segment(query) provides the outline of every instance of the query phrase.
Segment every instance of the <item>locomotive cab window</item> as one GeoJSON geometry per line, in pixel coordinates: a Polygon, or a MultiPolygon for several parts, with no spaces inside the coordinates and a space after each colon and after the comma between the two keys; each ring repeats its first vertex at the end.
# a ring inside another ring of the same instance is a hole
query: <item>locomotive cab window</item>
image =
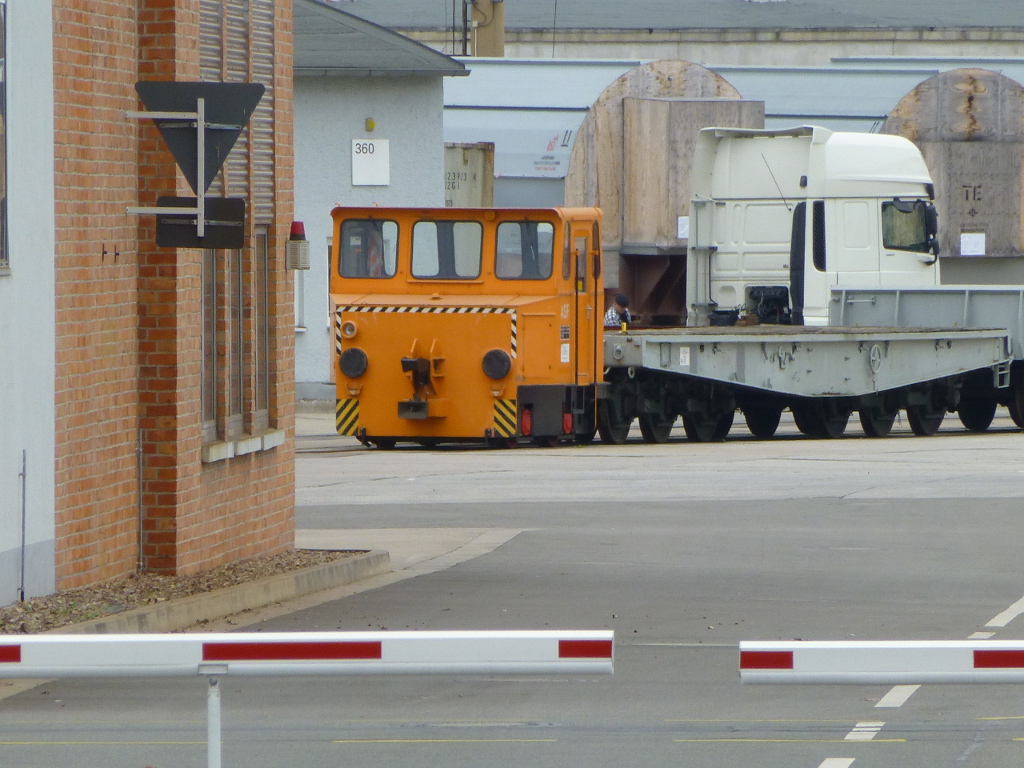
{"type": "Polygon", "coordinates": [[[340,274],[344,277],[353,278],[389,278],[395,275],[398,234],[398,226],[396,222],[367,219],[350,219],[343,222],[341,228],[341,257],[339,261],[340,274]]]}
{"type": "Polygon", "coordinates": [[[441,220],[435,221],[422,220],[415,223],[413,230],[412,261],[412,275],[417,278],[432,279],[471,279],[479,277],[481,272],[482,226],[477,222],[457,222],[441,220]]]}
{"type": "Polygon", "coordinates": [[[547,222],[521,221],[519,222],[503,222],[498,226],[496,239],[495,274],[499,279],[545,280],[552,277],[554,226],[547,222]]]}
{"type": "Polygon", "coordinates": [[[883,244],[885,248],[917,252],[927,252],[929,248],[929,240],[927,204],[922,200],[905,201],[897,200],[882,202],[882,230],[883,244]]]}

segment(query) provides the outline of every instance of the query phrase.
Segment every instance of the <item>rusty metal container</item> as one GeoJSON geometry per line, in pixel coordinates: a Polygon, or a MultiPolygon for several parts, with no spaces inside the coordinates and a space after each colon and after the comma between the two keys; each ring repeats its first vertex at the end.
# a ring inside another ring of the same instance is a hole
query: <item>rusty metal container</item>
{"type": "Polygon", "coordinates": [[[935,183],[943,282],[972,283],[1019,282],[1024,250],[1022,231],[1022,178],[1024,174],[1024,90],[1019,83],[1001,74],[983,69],[958,69],[941,73],[921,83],[901,100],[882,127],[882,132],[904,136],[919,145],[935,183]]]}
{"type": "Polygon", "coordinates": [[[594,103],[579,129],[565,182],[565,205],[597,206],[603,209],[603,243],[606,264],[605,285],[609,296],[621,291],[631,297],[631,309],[649,323],[679,323],[685,315],[686,222],[689,214],[690,178],[694,143],[701,128],[712,126],[764,128],[764,103],[741,100],[738,92],[719,75],[699,65],[683,61],[658,61],[634,68],[613,82],[594,103]]]}

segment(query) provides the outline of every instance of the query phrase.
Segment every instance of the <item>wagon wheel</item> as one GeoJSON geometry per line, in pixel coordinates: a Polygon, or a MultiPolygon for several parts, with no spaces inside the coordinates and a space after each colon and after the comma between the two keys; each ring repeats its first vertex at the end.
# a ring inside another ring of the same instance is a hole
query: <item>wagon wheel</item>
{"type": "Polygon", "coordinates": [[[1018,383],[1012,386],[1012,392],[1008,404],[1009,414],[1015,425],[1020,429],[1024,429],[1024,385],[1018,383]]]}
{"type": "Polygon", "coordinates": [[[852,413],[852,408],[841,405],[833,398],[818,398],[811,401],[795,404],[791,409],[798,428],[802,433],[815,438],[837,438],[842,436],[845,431],[852,413]]]}
{"type": "Polygon", "coordinates": [[[614,408],[609,405],[608,401],[601,400],[598,409],[598,432],[604,444],[624,444],[627,440],[632,420],[618,419],[614,408]]]}
{"type": "Polygon", "coordinates": [[[639,414],[638,419],[639,427],[644,441],[648,443],[665,443],[669,439],[672,428],[675,422],[675,417],[666,417],[659,414],[639,414]]]}
{"type": "Polygon", "coordinates": [[[945,416],[945,410],[936,410],[934,406],[911,405],[907,407],[907,416],[912,432],[917,436],[931,436],[937,432],[945,416]]]}
{"type": "Polygon", "coordinates": [[[984,398],[965,398],[958,404],[958,414],[961,422],[968,430],[976,432],[985,432],[989,427],[993,419],[997,405],[995,400],[984,398]]]}
{"type": "Polygon", "coordinates": [[[898,413],[898,409],[890,410],[882,406],[876,407],[862,408],[859,412],[860,423],[865,434],[870,437],[885,437],[889,435],[898,413]]]}
{"type": "Polygon", "coordinates": [[[689,440],[695,442],[719,442],[724,440],[732,427],[735,411],[731,411],[715,416],[701,416],[683,415],[683,422],[684,430],[689,440]]]}
{"type": "Polygon", "coordinates": [[[773,403],[756,403],[748,409],[743,410],[743,415],[747,426],[752,435],[760,439],[769,439],[774,436],[779,425],[783,409],[781,405],[773,403]]]}

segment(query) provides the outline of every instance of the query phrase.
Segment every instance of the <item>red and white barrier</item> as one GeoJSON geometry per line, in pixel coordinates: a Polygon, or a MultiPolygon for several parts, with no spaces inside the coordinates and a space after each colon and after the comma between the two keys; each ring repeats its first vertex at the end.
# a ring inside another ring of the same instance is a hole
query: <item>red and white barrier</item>
{"type": "Polygon", "coordinates": [[[246,675],[553,673],[592,674],[613,672],[613,631],[505,631],[401,632],[263,633],[162,635],[76,635],[0,636],[0,678],[129,676],[246,675]]]}
{"type": "Polygon", "coordinates": [[[208,768],[221,767],[221,713],[219,680],[220,675],[472,674],[609,674],[613,672],[613,631],[464,631],[200,634],[178,635],[0,635],[0,678],[180,676],[207,676],[208,768]]]}
{"type": "Polygon", "coordinates": [[[857,684],[1024,683],[1024,641],[966,640],[955,641],[744,641],[740,643],[740,675],[742,683],[844,683],[857,684]]]}

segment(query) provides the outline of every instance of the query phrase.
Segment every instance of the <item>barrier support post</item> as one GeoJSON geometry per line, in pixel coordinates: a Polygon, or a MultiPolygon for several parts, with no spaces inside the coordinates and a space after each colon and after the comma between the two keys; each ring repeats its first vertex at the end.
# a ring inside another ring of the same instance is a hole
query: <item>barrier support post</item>
{"type": "Polygon", "coordinates": [[[208,768],[221,768],[221,698],[218,675],[209,676],[208,697],[208,736],[207,740],[208,768]]]}

